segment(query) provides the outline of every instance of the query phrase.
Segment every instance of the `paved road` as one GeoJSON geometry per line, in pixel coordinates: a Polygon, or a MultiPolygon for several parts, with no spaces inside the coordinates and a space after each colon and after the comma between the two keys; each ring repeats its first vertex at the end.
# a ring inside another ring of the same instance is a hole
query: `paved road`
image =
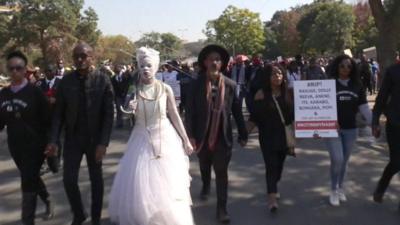
{"type": "MultiPolygon", "coordinates": [[[[396,225],[400,224],[400,214],[396,211],[399,199],[400,187],[400,180],[396,176],[383,205],[378,205],[373,203],[370,196],[387,160],[387,152],[384,144],[373,142],[371,138],[363,137],[359,138],[358,147],[351,159],[346,185],[348,194],[349,202],[337,208],[330,207],[327,200],[329,189],[329,160],[327,151],[321,140],[304,140],[299,142],[298,158],[288,158],[280,188],[282,196],[281,207],[277,215],[270,215],[267,211],[264,166],[258,146],[257,135],[253,134],[246,149],[235,147],[230,168],[229,210],[232,218],[232,225],[260,225],[264,224],[295,225],[396,225]]],[[[18,173],[8,153],[4,131],[0,135],[0,225],[19,225],[21,195],[20,194],[18,173]]],[[[196,224],[201,225],[215,225],[215,187],[213,187],[212,198],[207,202],[202,202],[197,198],[201,185],[196,157],[192,158],[191,172],[193,176],[192,193],[194,204],[193,210],[196,224]]],[[[44,179],[56,203],[56,217],[52,221],[44,222],[38,218],[37,224],[50,225],[60,225],[69,224],[71,217],[63,188],[60,175],[46,174],[44,179]]],[[[118,166],[118,162],[122,155],[129,135],[129,129],[113,131],[113,139],[104,163],[104,174],[106,186],[105,193],[109,192],[111,183],[118,166]]],[[[79,180],[85,204],[89,210],[90,189],[86,164],[84,161],[79,180]]],[[[107,196],[106,194],[103,215],[103,224],[109,224],[107,212],[107,196]]],[[[41,202],[38,207],[38,214],[44,210],[41,202]]]]}

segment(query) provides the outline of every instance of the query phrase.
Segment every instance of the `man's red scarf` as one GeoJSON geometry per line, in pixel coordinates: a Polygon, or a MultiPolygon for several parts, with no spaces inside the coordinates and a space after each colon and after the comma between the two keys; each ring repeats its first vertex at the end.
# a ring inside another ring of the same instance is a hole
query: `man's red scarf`
{"type": "Polygon", "coordinates": [[[218,86],[217,95],[215,101],[213,101],[212,96],[212,83],[211,79],[207,77],[206,82],[206,89],[207,105],[209,114],[207,124],[206,130],[209,131],[208,136],[208,140],[204,140],[201,146],[205,144],[206,141],[209,150],[214,151],[215,147],[219,134],[222,114],[224,107],[225,87],[224,76],[220,75],[218,78],[218,86]]]}

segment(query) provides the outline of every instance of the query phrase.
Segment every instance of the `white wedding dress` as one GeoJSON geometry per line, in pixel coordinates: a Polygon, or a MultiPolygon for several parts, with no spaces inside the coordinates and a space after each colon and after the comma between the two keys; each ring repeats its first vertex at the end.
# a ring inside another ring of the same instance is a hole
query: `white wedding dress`
{"type": "Polygon", "coordinates": [[[115,177],[109,198],[109,214],[112,222],[121,225],[194,225],[191,208],[192,203],[189,189],[191,178],[189,174],[189,160],[184,151],[181,139],[177,132],[167,117],[167,95],[165,89],[169,87],[159,81],[153,85],[143,86],[143,93],[147,96],[158,96],[151,98],[137,97],[136,123],[127,145],[126,151],[120,162],[118,171],[115,177]]]}

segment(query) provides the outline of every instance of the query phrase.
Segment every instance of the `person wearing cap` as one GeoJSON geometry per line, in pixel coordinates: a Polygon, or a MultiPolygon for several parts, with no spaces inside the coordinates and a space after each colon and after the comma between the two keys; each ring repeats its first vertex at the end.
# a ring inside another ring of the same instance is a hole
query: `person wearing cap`
{"type": "Polygon", "coordinates": [[[233,142],[231,118],[232,113],[237,125],[239,133],[238,141],[242,146],[246,146],[248,135],[238,97],[236,94],[236,83],[222,74],[226,70],[229,60],[229,54],[223,47],[216,45],[208,45],[199,53],[198,60],[200,68],[199,77],[191,83],[191,94],[187,95],[186,127],[188,135],[192,143],[198,154],[200,169],[203,185],[200,197],[206,201],[210,192],[211,172],[211,166],[213,166],[216,175],[217,197],[217,218],[219,222],[225,223],[229,223],[230,219],[226,209],[227,204],[228,172],[228,167],[232,153],[233,142]]]}

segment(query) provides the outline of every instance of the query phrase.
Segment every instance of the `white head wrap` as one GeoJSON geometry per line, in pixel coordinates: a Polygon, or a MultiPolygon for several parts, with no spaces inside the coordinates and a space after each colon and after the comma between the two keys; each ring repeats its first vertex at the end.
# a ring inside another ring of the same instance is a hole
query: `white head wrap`
{"type": "Polygon", "coordinates": [[[154,49],[146,47],[139,47],[141,48],[137,49],[136,54],[137,60],[139,65],[142,64],[143,60],[146,58],[150,59],[154,68],[158,69],[160,61],[160,56],[159,58],[160,53],[154,49]]]}

